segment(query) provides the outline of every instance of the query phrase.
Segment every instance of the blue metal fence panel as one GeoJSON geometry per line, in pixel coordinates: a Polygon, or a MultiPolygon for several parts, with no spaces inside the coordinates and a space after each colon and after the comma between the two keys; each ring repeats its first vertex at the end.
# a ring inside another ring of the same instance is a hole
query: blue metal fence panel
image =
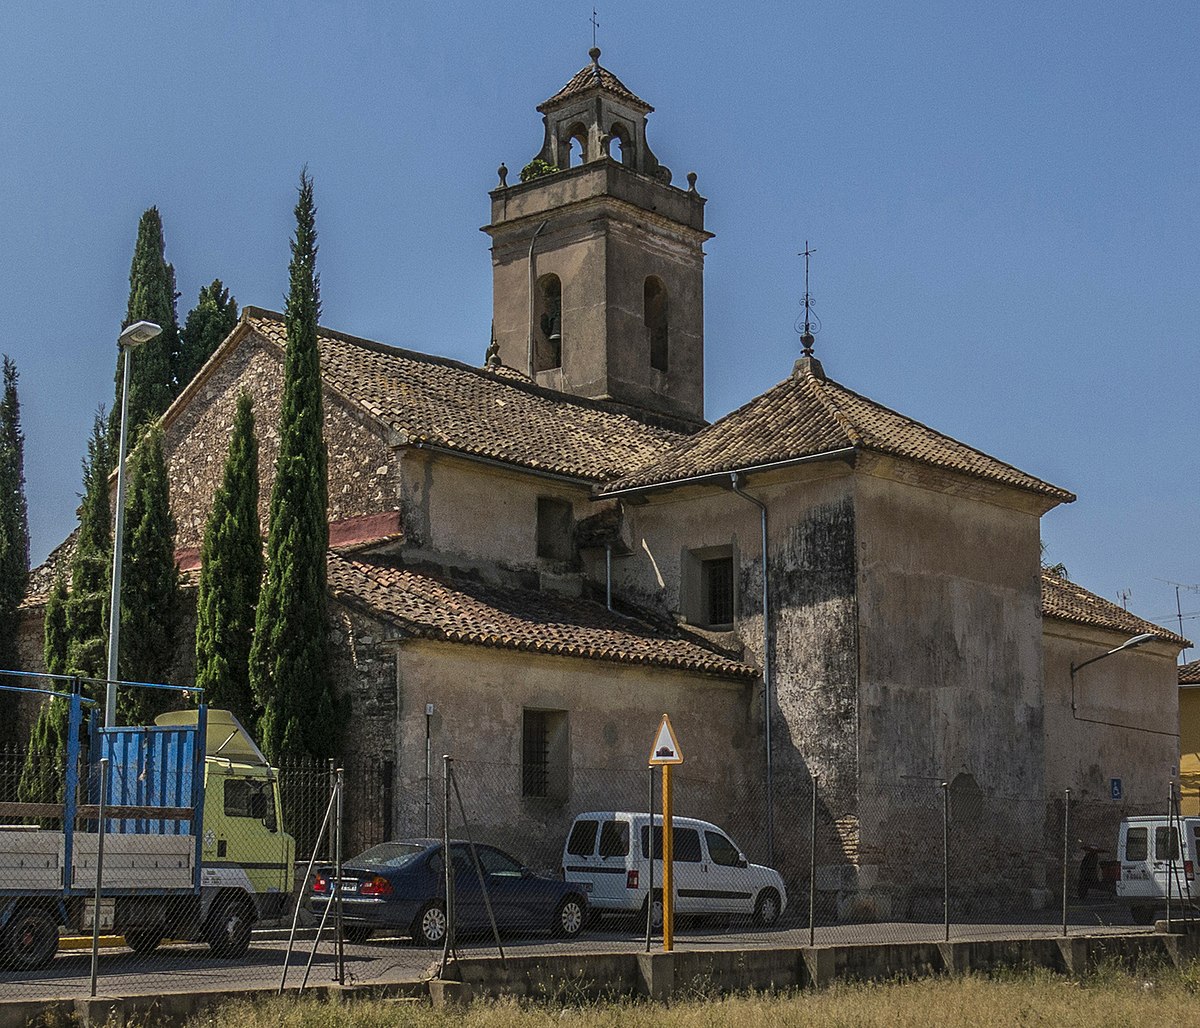
{"type": "MultiPolygon", "coordinates": [[[[163,807],[185,807],[194,810],[202,798],[203,743],[195,726],[154,726],[105,728],[100,730],[101,756],[110,760],[108,803],[113,806],[163,807]]],[[[193,819],[140,817],[107,820],[107,831],[124,834],[193,834],[193,819]]]]}

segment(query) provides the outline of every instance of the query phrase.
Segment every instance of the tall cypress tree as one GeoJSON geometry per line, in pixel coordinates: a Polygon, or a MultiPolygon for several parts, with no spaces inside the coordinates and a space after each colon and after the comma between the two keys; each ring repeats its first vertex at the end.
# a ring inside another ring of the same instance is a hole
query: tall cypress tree
{"type": "MultiPolygon", "coordinates": [[[[179,336],[176,309],[175,273],[172,265],[166,262],[162,222],[157,207],[151,207],[141,216],[130,273],[130,291],[123,328],[139,320],[151,321],[161,326],[162,334],[138,348],[133,358],[128,401],[128,438],[135,442],[142,429],[166,410],[175,394],[176,371],[179,355],[179,336]]],[[[127,355],[119,351],[116,372],[116,396],[108,427],[108,443],[111,466],[115,465],[120,421],[123,363],[127,355]]]]}
{"type": "Polygon", "coordinates": [[[29,578],[29,533],[23,458],[24,444],[17,387],[18,373],[14,362],[6,354],[3,358],[3,396],[0,400],[0,520],[6,545],[0,555],[0,668],[16,668],[18,664],[17,636],[19,625],[17,609],[25,593],[29,578]]]}
{"type": "MultiPolygon", "coordinates": [[[[18,788],[18,799],[25,802],[54,802],[61,798],[62,778],[58,771],[65,757],[68,722],[68,709],[65,701],[49,698],[41,707],[29,742],[18,788]]],[[[45,608],[43,657],[47,672],[61,675],[66,672],[67,650],[67,636],[65,610],[67,591],[65,579],[59,575],[53,586],[45,608]]]]}
{"type": "Polygon", "coordinates": [[[108,475],[111,464],[104,428],[104,416],[102,408],[96,415],[84,465],[84,493],[76,547],[71,570],[71,588],[65,609],[68,639],[67,662],[69,671],[91,677],[106,677],[108,614],[110,597],[111,523],[108,483],[108,475]]]}
{"type": "Polygon", "coordinates": [[[335,709],[327,644],[326,595],[328,533],[327,510],[327,456],[323,436],[323,409],[317,335],[319,312],[319,282],[315,265],[317,251],[312,181],[304,170],[301,175],[290,267],[290,288],[285,311],[287,341],[276,475],[270,501],[267,548],[267,574],[258,608],[250,665],[252,686],[261,709],[260,738],[267,754],[274,757],[284,753],[330,754],[335,746],[335,709]]]}
{"type": "Polygon", "coordinates": [[[249,662],[263,569],[262,541],[258,516],[258,450],[251,396],[244,391],[238,399],[231,441],[222,484],[217,490],[206,526],[202,549],[197,609],[195,682],[211,706],[229,708],[249,730],[255,731],[255,703],[249,675],[249,662]]]}
{"type": "MultiPolygon", "coordinates": [[[[154,425],[145,432],[133,456],[131,472],[132,479],[125,530],[125,545],[121,594],[121,619],[119,673],[121,679],[146,682],[166,682],[174,661],[179,602],[178,573],[174,550],[174,523],[169,504],[169,487],[161,429],[154,425]]],[[[124,721],[134,724],[145,723],[164,709],[170,694],[152,690],[130,689],[118,695],[124,721]]]]}
{"type": "Polygon", "coordinates": [[[238,305],[218,278],[211,283],[201,288],[197,304],[188,314],[180,336],[180,354],[177,372],[177,389],[180,390],[187,385],[237,323],[238,317],[238,305]]]}

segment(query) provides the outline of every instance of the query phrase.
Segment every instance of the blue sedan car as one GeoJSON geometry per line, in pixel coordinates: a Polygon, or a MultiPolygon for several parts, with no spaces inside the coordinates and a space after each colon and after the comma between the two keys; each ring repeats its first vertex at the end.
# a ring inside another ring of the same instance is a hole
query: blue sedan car
{"type": "MultiPolygon", "coordinates": [[[[351,941],[365,941],[376,929],[410,934],[416,942],[431,946],[441,945],[446,937],[445,876],[442,841],[430,839],[410,839],[384,843],[369,849],[344,863],[340,883],[344,935],[351,941]]],[[[477,867],[467,842],[451,841],[450,848],[454,879],[455,932],[490,931],[484,888],[500,932],[515,934],[554,934],[570,938],[579,934],[586,916],[586,899],[575,884],[534,874],[512,856],[492,846],[476,845],[477,867]]],[[[335,889],[335,869],[326,865],[316,873],[309,902],[310,911],[320,918],[335,889]]]]}

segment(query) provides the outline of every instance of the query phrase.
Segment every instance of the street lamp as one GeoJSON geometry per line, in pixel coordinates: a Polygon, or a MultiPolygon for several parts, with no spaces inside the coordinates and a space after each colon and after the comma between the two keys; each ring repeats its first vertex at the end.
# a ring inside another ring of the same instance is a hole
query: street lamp
{"type": "Polygon", "coordinates": [[[1142,633],[1127,640],[1118,646],[1106,652],[1085,661],[1077,665],[1072,663],[1070,667],[1071,689],[1071,707],[1074,716],[1076,711],[1075,686],[1075,674],[1084,667],[1120,652],[1138,647],[1157,638],[1156,633],[1142,633]]]}
{"type": "Polygon", "coordinates": [[[124,525],[125,477],[124,467],[127,443],[127,426],[126,421],[130,376],[130,366],[133,349],[159,336],[162,331],[161,326],[145,320],[132,323],[120,333],[118,340],[119,353],[124,356],[117,476],[117,490],[113,548],[113,562],[109,628],[107,681],[105,703],[105,726],[115,728],[117,716],[117,692],[119,637],[121,608],[120,604],[124,525]]]}

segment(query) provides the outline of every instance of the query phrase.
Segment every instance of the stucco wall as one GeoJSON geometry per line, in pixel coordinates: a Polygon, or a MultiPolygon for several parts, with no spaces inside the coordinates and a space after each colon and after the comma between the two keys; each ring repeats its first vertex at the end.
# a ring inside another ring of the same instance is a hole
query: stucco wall
{"type": "Polygon", "coordinates": [[[1040,886],[1041,800],[1044,779],[1039,526],[1037,514],[864,473],[856,481],[859,629],[860,633],[859,782],[861,864],[888,864],[906,876],[942,835],[941,781],[950,781],[955,835],[974,839],[971,875],[1016,887],[1040,886]]]}
{"type": "MultiPolygon", "coordinates": [[[[264,533],[279,444],[279,421],[283,384],[283,354],[250,335],[226,356],[179,411],[171,415],[166,432],[166,454],[171,485],[171,505],[177,524],[177,548],[199,547],[214,493],[223,475],[237,398],[244,388],[253,395],[259,451],[260,485],[259,511],[264,533]]],[[[331,520],[396,510],[399,504],[398,466],[379,428],[326,390],[324,397],[324,432],[329,464],[329,515],[331,520]]]]}
{"type": "MultiPolygon", "coordinates": [[[[456,757],[456,772],[473,831],[537,866],[557,867],[567,829],[576,813],[592,809],[645,809],[648,802],[646,761],[662,713],[670,713],[686,762],[677,772],[676,812],[722,822],[752,855],[757,841],[746,834],[747,819],[739,815],[746,802],[755,759],[750,688],[737,682],[615,663],[533,655],[489,648],[411,640],[398,647],[398,831],[422,834],[425,828],[424,798],[426,703],[435,705],[430,721],[433,768],[431,831],[441,827],[441,755],[456,757]],[[526,708],[567,712],[568,752],[561,800],[522,797],[522,720],[526,708]]],[[[457,832],[461,824],[456,806],[450,825],[457,832]]]]}
{"type": "Polygon", "coordinates": [[[1071,667],[1120,645],[1128,636],[1048,618],[1043,621],[1045,664],[1045,729],[1047,818],[1061,823],[1064,789],[1071,788],[1072,836],[1115,853],[1117,829],[1121,817],[1166,812],[1169,783],[1177,779],[1179,715],[1176,649],[1158,642],[1118,654],[1082,669],[1076,674],[1076,718],[1071,712],[1071,667]],[[1122,799],[1112,800],[1111,779],[1121,779],[1122,799]],[[1080,717],[1114,724],[1095,724],[1080,717]],[[1137,731],[1115,725],[1154,731],[1137,731]]]}

